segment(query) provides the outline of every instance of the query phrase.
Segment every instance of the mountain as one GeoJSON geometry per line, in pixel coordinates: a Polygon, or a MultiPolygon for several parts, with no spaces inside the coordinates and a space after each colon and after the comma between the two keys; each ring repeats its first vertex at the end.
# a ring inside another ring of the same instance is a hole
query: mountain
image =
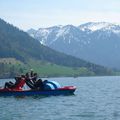
{"type": "Polygon", "coordinates": [[[107,67],[120,69],[120,63],[119,65],[120,59],[120,55],[118,51],[120,51],[120,26],[115,24],[104,22],[89,22],[76,27],[76,26],[71,25],[61,26],[55,26],[47,28],[41,28],[35,31],[32,35],[34,38],[39,40],[41,44],[43,44],[58,51],[63,52],[70,55],[98,64],[102,65],[107,67]]]}
{"type": "Polygon", "coordinates": [[[34,35],[36,32],[36,30],[34,29],[30,29],[27,31],[30,35],[30,36],[34,37],[34,35]]]}
{"type": "MultiPolygon", "coordinates": [[[[39,65],[36,61],[40,61],[38,62],[39,64],[42,60],[46,65],[46,62],[51,63],[51,65],[55,64],[57,65],[69,67],[76,68],[81,68],[79,67],[85,68],[94,73],[97,75],[100,75],[111,74],[111,71],[101,66],[90,63],[80,59],[74,57],[69,55],[66,55],[60,52],[58,52],[52,49],[41,44],[40,43],[39,41],[34,39],[27,34],[27,33],[22,31],[10,24],[5,22],[4,20],[0,19],[0,56],[1,60],[3,58],[13,58],[23,63],[27,65],[31,60],[34,62],[31,62],[37,65],[35,66],[39,68],[39,65]]],[[[54,26],[54,30],[52,30],[53,28],[48,28],[52,31],[51,32],[57,30],[55,29],[59,29],[60,25],[59,27],[55,27],[54,26]]],[[[31,30],[31,32],[35,33],[35,30],[31,30]]],[[[3,62],[1,65],[2,66],[4,66],[3,62]]],[[[1,66],[1,70],[3,70],[2,68],[1,66]]],[[[67,29],[66,26],[65,29],[67,29]]],[[[9,64],[11,64],[10,62],[9,64]]]]}

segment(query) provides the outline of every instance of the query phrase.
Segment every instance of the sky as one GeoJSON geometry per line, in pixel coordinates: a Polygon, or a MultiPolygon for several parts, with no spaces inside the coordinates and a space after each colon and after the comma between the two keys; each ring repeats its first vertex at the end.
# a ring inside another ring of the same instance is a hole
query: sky
{"type": "Polygon", "coordinates": [[[31,28],[37,29],[40,28],[53,26],[58,25],[64,25],[71,24],[77,26],[84,23],[89,22],[108,22],[120,24],[120,0],[0,0],[0,18],[3,19],[11,24],[12,24],[25,31],[31,28]]]}

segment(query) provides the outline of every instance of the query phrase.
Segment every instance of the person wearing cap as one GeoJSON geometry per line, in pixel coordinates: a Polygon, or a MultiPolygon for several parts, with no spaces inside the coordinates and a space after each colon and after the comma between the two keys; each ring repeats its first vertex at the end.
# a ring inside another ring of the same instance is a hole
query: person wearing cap
{"type": "Polygon", "coordinates": [[[28,88],[34,89],[35,89],[35,88],[30,76],[29,77],[29,73],[26,73],[25,77],[26,81],[26,85],[30,87],[28,88]]]}
{"type": "Polygon", "coordinates": [[[29,73],[26,73],[26,83],[29,87],[30,88],[36,90],[43,90],[44,88],[44,86],[42,80],[40,79],[37,80],[37,76],[38,78],[37,73],[34,73],[32,78],[30,74],[30,78],[29,75],[29,73]]]}
{"type": "Polygon", "coordinates": [[[31,79],[34,85],[36,83],[38,75],[36,74],[38,73],[33,73],[33,77],[31,77],[31,79]]]}

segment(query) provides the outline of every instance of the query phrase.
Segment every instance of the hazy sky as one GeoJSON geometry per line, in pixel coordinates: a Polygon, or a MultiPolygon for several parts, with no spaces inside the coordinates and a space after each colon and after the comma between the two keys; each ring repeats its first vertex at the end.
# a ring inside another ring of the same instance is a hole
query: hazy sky
{"type": "Polygon", "coordinates": [[[37,29],[41,27],[47,27],[55,25],[64,25],[68,24],[79,25],[82,23],[89,22],[100,22],[98,21],[112,22],[120,24],[120,0],[0,0],[0,18],[1,18],[10,23],[20,28],[21,29],[26,30],[30,28],[34,28],[37,29]]]}

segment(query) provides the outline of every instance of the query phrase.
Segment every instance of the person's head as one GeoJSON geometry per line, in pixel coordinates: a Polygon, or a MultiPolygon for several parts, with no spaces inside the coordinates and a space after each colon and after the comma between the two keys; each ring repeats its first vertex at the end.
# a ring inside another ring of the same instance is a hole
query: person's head
{"type": "Polygon", "coordinates": [[[30,69],[30,73],[33,73],[33,69],[30,69]]]}
{"type": "Polygon", "coordinates": [[[32,75],[37,77],[37,73],[35,73],[32,75]]]}
{"type": "Polygon", "coordinates": [[[21,75],[21,78],[25,78],[25,75],[21,75]]]}
{"type": "Polygon", "coordinates": [[[30,72],[31,77],[33,77],[34,73],[33,74],[33,69],[31,69],[30,72]]]}
{"type": "Polygon", "coordinates": [[[43,82],[42,79],[37,80],[40,82],[43,82]]]}

